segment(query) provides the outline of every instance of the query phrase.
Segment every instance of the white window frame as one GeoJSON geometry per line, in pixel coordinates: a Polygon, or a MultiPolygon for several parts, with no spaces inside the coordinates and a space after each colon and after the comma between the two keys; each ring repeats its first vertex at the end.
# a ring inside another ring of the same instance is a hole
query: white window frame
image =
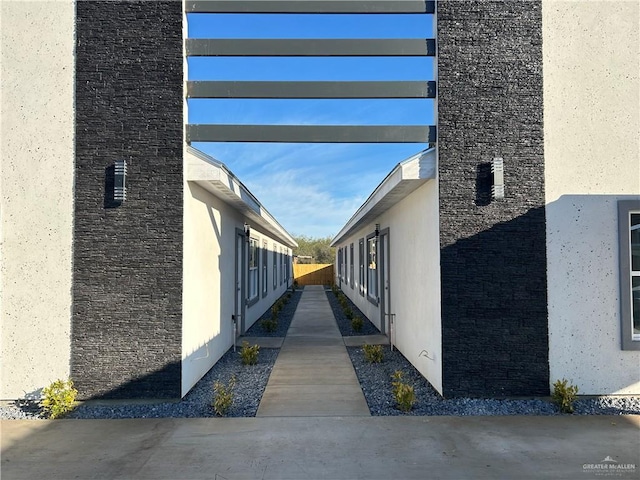
{"type": "Polygon", "coordinates": [[[354,244],[355,243],[351,242],[349,248],[350,255],[349,256],[349,267],[350,285],[351,289],[354,289],[354,284],[355,280],[354,275],[354,244]]]}
{"type": "Polygon", "coordinates": [[[258,300],[259,292],[259,272],[258,268],[259,262],[259,239],[250,236],[249,240],[248,263],[248,280],[247,299],[249,304],[253,304],[258,300]]]}
{"type": "Polygon", "coordinates": [[[262,298],[266,297],[268,290],[268,243],[265,239],[263,242],[263,247],[261,251],[262,255],[262,260],[261,264],[262,268],[262,298]]]}
{"type": "Polygon", "coordinates": [[[273,263],[272,261],[273,269],[273,290],[276,290],[277,286],[277,254],[278,256],[277,250],[277,246],[275,242],[273,245],[273,263]]]}
{"type": "Polygon", "coordinates": [[[364,243],[365,239],[361,238],[359,241],[359,291],[361,296],[364,296],[365,288],[365,269],[364,262],[365,252],[364,243]]]}
{"type": "Polygon", "coordinates": [[[367,263],[366,267],[367,297],[370,302],[377,305],[379,300],[378,295],[378,273],[377,264],[378,260],[377,249],[377,239],[374,233],[366,237],[366,259],[367,263]]]}
{"type": "Polygon", "coordinates": [[[281,286],[284,282],[284,247],[280,247],[280,284],[281,286]]]}
{"type": "Polygon", "coordinates": [[[618,202],[619,246],[620,258],[621,316],[622,350],[640,350],[640,333],[634,333],[634,316],[640,316],[640,291],[635,289],[640,289],[640,266],[634,269],[633,262],[634,251],[640,250],[640,243],[632,243],[633,237],[636,232],[640,233],[640,224],[632,225],[632,216],[640,215],[640,199],[636,200],[623,200],[618,202]],[[632,286],[636,279],[636,287],[632,286]]]}

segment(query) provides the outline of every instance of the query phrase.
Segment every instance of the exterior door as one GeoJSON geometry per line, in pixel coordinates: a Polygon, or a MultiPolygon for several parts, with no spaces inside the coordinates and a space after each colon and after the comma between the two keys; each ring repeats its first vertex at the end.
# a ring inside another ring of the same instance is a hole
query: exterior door
{"type": "Polygon", "coordinates": [[[381,317],[380,322],[382,334],[391,335],[391,325],[392,319],[390,293],[390,277],[389,273],[390,269],[389,254],[389,230],[386,229],[380,232],[378,250],[379,260],[379,272],[380,304],[380,313],[381,317]]]}

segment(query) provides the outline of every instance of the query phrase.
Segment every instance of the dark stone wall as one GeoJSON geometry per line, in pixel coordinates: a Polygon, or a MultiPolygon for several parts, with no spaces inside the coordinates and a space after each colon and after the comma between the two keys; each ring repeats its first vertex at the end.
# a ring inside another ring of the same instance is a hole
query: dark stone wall
{"type": "Polygon", "coordinates": [[[438,2],[439,150],[440,222],[443,344],[443,387],[445,396],[492,396],[543,395],[549,393],[543,133],[541,1],[502,1],[442,0],[438,2]],[[491,176],[489,164],[493,157],[504,157],[506,199],[500,201],[490,201],[491,176]]]}
{"type": "Polygon", "coordinates": [[[156,397],[180,397],[182,254],[182,152],[183,144],[182,3],[175,1],[146,1],[132,2],[87,0],[76,3],[76,139],[73,314],[71,372],[81,397],[129,398],[156,397]],[[114,206],[105,190],[116,159],[127,159],[127,200],[120,206],[114,206]]]}

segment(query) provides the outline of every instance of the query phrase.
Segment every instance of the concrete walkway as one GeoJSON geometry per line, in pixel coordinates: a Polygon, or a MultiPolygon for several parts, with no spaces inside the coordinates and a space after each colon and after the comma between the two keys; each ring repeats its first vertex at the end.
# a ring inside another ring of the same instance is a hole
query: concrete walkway
{"type": "Polygon", "coordinates": [[[304,290],[270,377],[257,412],[258,417],[285,416],[289,417],[344,416],[370,416],[369,410],[330,306],[322,286],[306,286],[304,290]]]}
{"type": "Polygon", "coordinates": [[[640,475],[640,416],[472,417],[408,417],[403,417],[158,419],[113,420],[1,421],[1,480],[32,479],[62,480],[77,479],[229,480],[252,479],[272,480],[429,479],[562,479],[597,480],[607,474],[616,479],[637,479],[640,475]]]}

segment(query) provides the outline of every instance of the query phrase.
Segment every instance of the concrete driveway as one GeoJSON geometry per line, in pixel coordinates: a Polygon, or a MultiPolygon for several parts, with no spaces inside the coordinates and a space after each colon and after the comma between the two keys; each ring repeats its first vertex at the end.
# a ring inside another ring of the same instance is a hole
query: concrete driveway
{"type": "Polygon", "coordinates": [[[640,416],[561,416],[557,417],[361,417],[174,419],[19,421],[2,421],[2,479],[156,479],[209,479],[224,480],[247,479],[510,479],[575,479],[626,478],[640,478],[640,416]]]}

